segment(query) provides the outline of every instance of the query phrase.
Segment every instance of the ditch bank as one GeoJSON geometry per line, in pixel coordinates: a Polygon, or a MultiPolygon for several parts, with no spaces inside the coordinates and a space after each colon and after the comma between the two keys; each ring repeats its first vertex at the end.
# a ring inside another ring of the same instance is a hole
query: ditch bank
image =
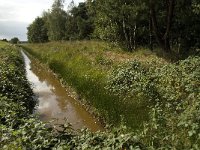
{"type": "Polygon", "coordinates": [[[47,65],[60,79],[64,85],[72,87],[76,92],[79,96],[78,99],[82,103],[86,104],[87,108],[93,108],[89,110],[96,116],[103,118],[101,122],[105,122],[109,124],[113,124],[116,128],[117,127],[123,124],[132,129],[130,130],[140,129],[143,127],[143,123],[149,119],[148,116],[147,104],[146,101],[140,101],[139,103],[136,101],[125,101],[106,89],[109,74],[112,72],[113,68],[116,64],[109,63],[103,63],[97,58],[105,52],[100,50],[99,44],[94,48],[93,42],[91,46],[87,43],[72,43],[56,43],[36,44],[32,44],[22,45],[23,49],[43,63],[47,65]]]}
{"type": "Polygon", "coordinates": [[[37,60],[27,56],[22,50],[21,52],[22,54],[24,59],[27,79],[31,83],[33,91],[36,96],[38,101],[38,105],[36,106],[35,111],[39,116],[42,121],[46,121],[47,122],[52,121],[51,123],[54,125],[64,124],[67,123],[71,124],[72,128],[76,130],[78,129],[87,128],[92,131],[96,131],[101,130],[103,129],[102,125],[90,114],[81,106],[81,104],[76,101],[76,100],[69,96],[69,91],[68,91],[61,85],[60,81],[56,78],[52,72],[48,70],[45,66],[40,64],[37,60]]]}
{"type": "Polygon", "coordinates": [[[140,147],[144,147],[135,136],[131,133],[127,134],[123,129],[113,129],[113,131],[108,131],[102,132],[92,133],[87,130],[83,130],[78,133],[70,128],[67,124],[63,125],[64,129],[60,131],[50,128],[39,119],[36,115],[32,115],[33,109],[36,103],[33,98],[33,93],[30,85],[26,77],[25,65],[23,61],[23,57],[17,47],[11,46],[4,46],[3,49],[0,45],[0,149],[35,149],[33,150],[42,149],[103,149],[107,148],[118,149],[123,149],[140,147]]]}

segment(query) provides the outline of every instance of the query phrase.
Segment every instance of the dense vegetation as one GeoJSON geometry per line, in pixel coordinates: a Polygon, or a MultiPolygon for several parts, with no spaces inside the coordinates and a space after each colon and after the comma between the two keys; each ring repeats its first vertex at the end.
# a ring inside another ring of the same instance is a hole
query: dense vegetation
{"type": "Polygon", "coordinates": [[[36,18],[34,22],[28,27],[28,40],[33,43],[49,41],[71,40],[94,39],[99,39],[112,42],[124,48],[124,50],[132,51],[137,49],[138,47],[143,46],[149,47],[152,50],[157,47],[161,48],[165,55],[169,55],[179,57],[186,56],[197,53],[198,49],[200,46],[199,26],[200,22],[200,11],[199,2],[196,0],[168,0],[164,1],[146,0],[139,1],[125,0],[86,0],[86,2],[81,3],[77,6],[75,6],[73,0],[70,4],[67,11],[64,10],[63,4],[63,0],[54,0],[52,7],[49,11],[43,13],[42,17],[36,18]],[[42,40],[41,37],[45,37],[42,40]]]}
{"type": "MultiPolygon", "coordinates": [[[[53,42],[45,44],[31,44],[25,45],[25,49],[31,54],[35,56],[48,65],[50,69],[54,71],[62,80],[65,85],[69,85],[76,89],[80,98],[88,100],[85,102],[96,108],[100,114],[105,119],[116,126],[120,124],[123,120],[125,124],[130,127],[135,128],[142,125],[141,123],[145,120],[147,120],[148,116],[144,111],[145,106],[141,105],[141,109],[138,104],[134,104],[128,105],[125,103],[120,101],[118,97],[111,94],[105,89],[107,80],[108,72],[110,72],[114,66],[116,66],[119,64],[118,59],[122,56],[122,52],[116,53],[110,50],[110,46],[106,43],[102,42],[88,41],[90,42],[84,41],[86,42],[69,42],[67,43],[53,42]],[[117,58],[111,58],[112,56],[117,58]]],[[[120,61],[126,61],[126,58],[132,58],[128,55],[124,54],[125,58],[120,61]]],[[[149,56],[149,60],[154,58],[154,56],[149,56]]],[[[119,51],[117,47],[112,47],[117,51],[119,51]]],[[[134,57],[142,56],[143,55],[138,55],[134,57]]]]}
{"type": "MultiPolygon", "coordinates": [[[[33,43],[43,43],[21,45],[26,51],[47,65],[51,70],[57,74],[63,84],[72,86],[79,95],[78,99],[93,107],[92,111],[107,122],[112,124],[117,128],[103,132],[92,133],[87,130],[73,131],[68,124],[61,125],[64,131],[59,131],[44,124],[32,113],[36,102],[33,98],[33,93],[25,76],[23,59],[18,48],[0,41],[0,149],[196,149],[200,149],[200,61],[199,53],[200,45],[200,5],[198,0],[168,0],[164,1],[148,0],[87,0],[75,7],[73,0],[70,4],[67,11],[64,10],[64,0],[55,0],[49,12],[44,12],[41,17],[37,17],[28,27],[28,42],[33,43]],[[160,49],[166,58],[187,58],[173,63],[157,56],[160,49]],[[81,42],[76,40],[88,40],[81,42]],[[119,127],[124,125],[127,127],[119,127]]],[[[10,43],[16,44],[20,40],[13,38],[10,43]]]]}
{"type": "Polygon", "coordinates": [[[143,144],[140,143],[139,139],[135,136],[133,136],[133,133],[126,134],[124,129],[120,129],[122,130],[117,129],[110,132],[103,132],[91,133],[87,130],[83,130],[78,134],[71,129],[69,125],[62,125],[64,131],[56,131],[48,127],[43,123],[35,116],[31,113],[34,108],[35,102],[36,102],[33,98],[33,94],[29,84],[25,76],[25,70],[22,56],[17,48],[12,46],[8,46],[7,44],[0,42],[0,98],[0,149],[16,149],[20,150],[25,149],[102,149],[110,147],[111,149],[130,148],[135,148],[139,147],[144,148],[143,144]]]}
{"type": "Polygon", "coordinates": [[[15,37],[11,39],[10,42],[10,43],[15,44],[19,43],[19,39],[16,37],[15,37]]]}
{"type": "Polygon", "coordinates": [[[137,61],[132,61],[127,64],[122,66],[117,69],[111,74],[108,86],[108,90],[121,98],[122,101],[128,101],[127,103],[139,102],[144,100],[149,101],[150,113],[150,121],[146,125],[143,132],[144,133],[145,141],[149,143],[153,142],[152,145],[155,148],[174,149],[199,149],[200,143],[200,118],[198,117],[200,114],[199,108],[200,106],[200,57],[192,57],[174,64],[159,65],[160,62],[156,61],[147,65],[145,65],[137,61]]]}
{"type": "Polygon", "coordinates": [[[112,46],[112,48],[104,43],[94,42],[74,42],[64,43],[32,44],[26,45],[28,51],[50,67],[59,77],[63,79],[63,83],[68,83],[76,88],[77,92],[91,104],[97,108],[101,115],[116,125],[118,120],[122,123],[133,129],[139,129],[139,132],[134,134],[141,139],[141,143],[149,148],[184,149],[194,148],[199,149],[200,138],[199,134],[200,130],[199,126],[200,122],[199,116],[200,92],[200,59],[198,56],[189,58],[185,60],[174,63],[169,63],[146,51],[142,53],[127,54],[112,46]]]}

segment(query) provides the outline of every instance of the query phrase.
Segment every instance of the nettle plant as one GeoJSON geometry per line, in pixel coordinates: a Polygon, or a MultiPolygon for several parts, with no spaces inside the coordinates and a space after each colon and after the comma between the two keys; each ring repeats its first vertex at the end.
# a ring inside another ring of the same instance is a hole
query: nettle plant
{"type": "Polygon", "coordinates": [[[147,134],[153,133],[150,137],[153,142],[152,146],[158,147],[163,146],[167,146],[170,148],[177,147],[175,148],[186,149],[193,148],[200,149],[200,118],[198,117],[200,114],[199,108],[200,108],[200,57],[191,57],[187,59],[179,62],[175,64],[170,64],[165,66],[160,69],[155,69],[154,76],[156,76],[154,83],[154,87],[157,93],[155,97],[156,105],[152,107],[151,117],[153,121],[151,125],[146,125],[150,127],[149,128],[150,133],[147,134]]]}
{"type": "Polygon", "coordinates": [[[123,101],[129,100],[131,99],[138,100],[142,100],[147,97],[146,89],[149,81],[148,76],[148,71],[140,62],[134,61],[132,61],[120,66],[116,69],[109,75],[108,82],[106,89],[107,89],[115,95],[119,96],[123,101]]]}
{"type": "Polygon", "coordinates": [[[122,100],[127,101],[148,101],[151,109],[149,113],[150,119],[149,123],[146,124],[144,130],[142,134],[145,144],[153,148],[179,148],[186,149],[190,148],[199,149],[200,147],[200,104],[200,57],[191,57],[187,59],[174,64],[167,64],[163,66],[157,65],[154,61],[148,64],[143,64],[137,61],[133,61],[121,66],[112,72],[109,78],[107,89],[111,92],[119,96],[122,100]]]}
{"type": "Polygon", "coordinates": [[[99,149],[145,149],[145,147],[140,141],[139,137],[134,135],[134,133],[127,133],[125,128],[113,129],[113,131],[109,131],[93,133],[87,130],[83,130],[77,133],[77,132],[71,129],[69,124],[61,125],[62,131],[59,131],[40,121],[38,117],[32,114],[30,110],[34,108],[35,101],[33,98],[33,93],[27,80],[25,76],[25,71],[24,66],[20,52],[15,49],[8,48],[3,51],[0,51],[0,70],[1,73],[0,76],[0,149],[92,149],[90,150],[99,149]]]}

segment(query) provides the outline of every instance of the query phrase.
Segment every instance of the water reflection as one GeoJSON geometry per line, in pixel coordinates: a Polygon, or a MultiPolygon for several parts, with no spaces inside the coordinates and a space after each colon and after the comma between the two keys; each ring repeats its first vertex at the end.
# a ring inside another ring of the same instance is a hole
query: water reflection
{"type": "Polygon", "coordinates": [[[33,86],[33,90],[34,92],[38,97],[39,103],[37,108],[36,109],[37,111],[40,115],[41,120],[48,121],[53,120],[51,119],[56,118],[56,123],[64,123],[66,117],[69,123],[71,123],[73,128],[76,129],[80,129],[86,127],[90,129],[92,131],[96,131],[102,129],[101,125],[84,109],[73,99],[67,94],[66,89],[62,87],[60,83],[51,72],[50,72],[43,66],[41,66],[37,60],[33,59],[30,60],[24,52],[22,52],[23,57],[24,57],[27,75],[27,79],[30,81],[33,86]]]}

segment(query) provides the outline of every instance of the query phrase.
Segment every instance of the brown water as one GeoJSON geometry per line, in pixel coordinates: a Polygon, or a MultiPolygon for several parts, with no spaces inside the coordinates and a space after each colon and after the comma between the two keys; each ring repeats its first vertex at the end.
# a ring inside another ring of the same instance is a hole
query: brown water
{"type": "Polygon", "coordinates": [[[36,107],[36,111],[39,115],[42,121],[50,121],[54,119],[53,124],[62,124],[67,120],[72,126],[72,128],[76,129],[87,128],[93,131],[101,130],[103,128],[102,127],[99,122],[80,105],[76,100],[69,96],[68,97],[68,93],[66,90],[60,83],[58,79],[54,76],[52,72],[48,71],[48,69],[41,65],[40,64],[37,60],[33,59],[29,59],[29,58],[22,50],[22,54],[24,58],[26,69],[27,74],[27,78],[32,85],[33,91],[38,97],[38,106],[36,107]]]}

